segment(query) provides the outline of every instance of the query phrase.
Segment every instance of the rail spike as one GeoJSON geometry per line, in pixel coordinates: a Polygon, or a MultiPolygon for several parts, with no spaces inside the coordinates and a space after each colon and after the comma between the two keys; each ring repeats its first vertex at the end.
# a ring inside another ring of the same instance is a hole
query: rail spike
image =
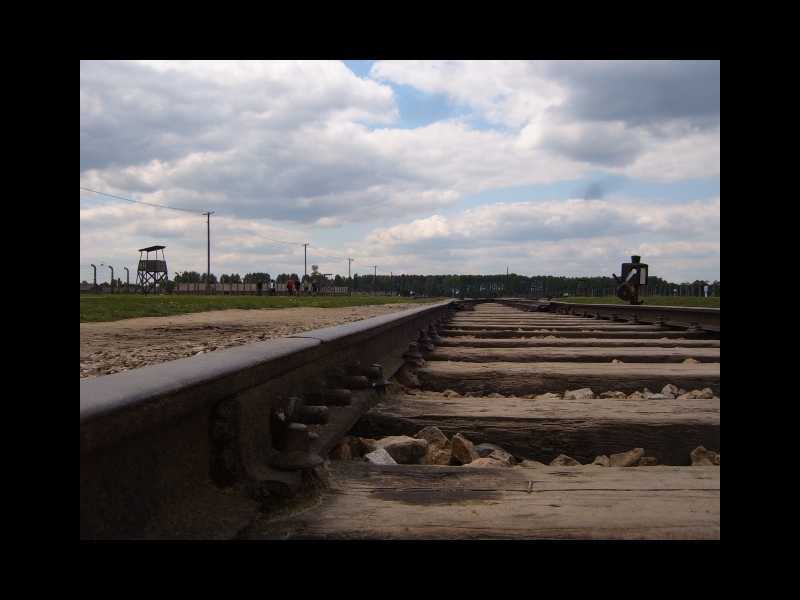
{"type": "Polygon", "coordinates": [[[375,363],[367,369],[367,376],[370,380],[373,389],[379,393],[383,394],[390,383],[385,377],[382,364],[378,363],[375,363]]]}
{"type": "Polygon", "coordinates": [[[421,348],[427,352],[430,352],[434,350],[434,345],[432,341],[428,336],[425,330],[420,330],[418,338],[418,344],[421,348]]]}
{"type": "Polygon", "coordinates": [[[408,349],[402,356],[406,361],[408,363],[416,364],[420,361],[424,362],[424,358],[419,350],[418,344],[414,342],[409,343],[408,349]]]}

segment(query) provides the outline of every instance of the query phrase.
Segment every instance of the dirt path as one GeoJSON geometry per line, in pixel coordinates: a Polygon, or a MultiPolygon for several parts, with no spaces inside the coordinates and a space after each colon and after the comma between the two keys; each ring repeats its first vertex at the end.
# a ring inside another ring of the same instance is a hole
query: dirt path
{"type": "Polygon", "coordinates": [[[257,310],[224,310],[163,317],[148,317],[110,322],[80,323],[80,378],[86,378],[109,374],[245,344],[360,320],[372,317],[414,308],[416,304],[388,304],[382,305],[340,308],[300,308],[257,310]]]}

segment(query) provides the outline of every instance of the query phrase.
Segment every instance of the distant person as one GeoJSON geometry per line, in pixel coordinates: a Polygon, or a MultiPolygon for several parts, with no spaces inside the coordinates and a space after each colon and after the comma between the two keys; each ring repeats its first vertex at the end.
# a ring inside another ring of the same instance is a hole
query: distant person
{"type": "Polygon", "coordinates": [[[293,295],[294,291],[294,288],[295,284],[293,279],[289,279],[287,282],[287,290],[289,295],[293,295]]]}

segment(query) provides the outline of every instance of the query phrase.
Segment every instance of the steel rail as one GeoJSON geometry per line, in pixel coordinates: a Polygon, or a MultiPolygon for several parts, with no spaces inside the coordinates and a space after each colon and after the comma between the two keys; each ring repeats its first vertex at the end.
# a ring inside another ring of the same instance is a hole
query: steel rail
{"type": "Polygon", "coordinates": [[[690,330],[702,330],[716,333],[720,333],[720,308],[663,306],[612,304],[588,304],[557,301],[537,301],[510,299],[501,299],[497,302],[527,310],[543,311],[621,321],[628,321],[638,323],[648,323],[671,327],[686,328],[690,330]]]}
{"type": "Polygon", "coordinates": [[[396,313],[96,378],[80,381],[81,538],[230,537],[266,496],[294,494],[307,480],[307,471],[275,467],[274,421],[277,415],[289,414],[303,399],[333,391],[347,394],[348,402],[332,411],[330,431],[312,442],[312,450],[324,454],[381,395],[381,385],[403,365],[409,345],[425,337],[429,327],[447,318],[451,311],[469,304],[450,300],[396,313]],[[375,380],[376,362],[381,376],[375,380]]]}

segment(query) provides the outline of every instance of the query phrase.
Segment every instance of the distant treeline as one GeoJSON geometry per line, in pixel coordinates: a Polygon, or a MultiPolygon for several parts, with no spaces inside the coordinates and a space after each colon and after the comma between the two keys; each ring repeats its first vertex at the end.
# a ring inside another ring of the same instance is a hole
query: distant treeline
{"type": "MultiPolygon", "coordinates": [[[[574,296],[607,296],[615,294],[616,283],[612,277],[582,277],[524,276],[511,273],[494,275],[377,275],[358,275],[348,278],[337,275],[331,279],[327,279],[332,285],[349,287],[355,292],[397,293],[403,295],[462,297],[530,296],[540,297],[569,295],[574,296]]],[[[720,281],[669,282],[656,276],[650,276],[643,295],[704,295],[703,286],[709,285],[709,296],[720,296],[720,281]]],[[[248,273],[243,276],[236,273],[220,275],[219,283],[266,283],[272,281],[270,273],[248,273]]],[[[201,283],[206,281],[206,275],[191,271],[175,274],[174,283],[201,283]]],[[[307,276],[300,277],[295,273],[281,273],[274,278],[277,283],[285,283],[290,278],[300,281],[308,279],[320,281],[325,280],[321,274],[315,271],[307,276]]],[[[217,283],[217,277],[211,273],[210,282],[217,283]]]]}

